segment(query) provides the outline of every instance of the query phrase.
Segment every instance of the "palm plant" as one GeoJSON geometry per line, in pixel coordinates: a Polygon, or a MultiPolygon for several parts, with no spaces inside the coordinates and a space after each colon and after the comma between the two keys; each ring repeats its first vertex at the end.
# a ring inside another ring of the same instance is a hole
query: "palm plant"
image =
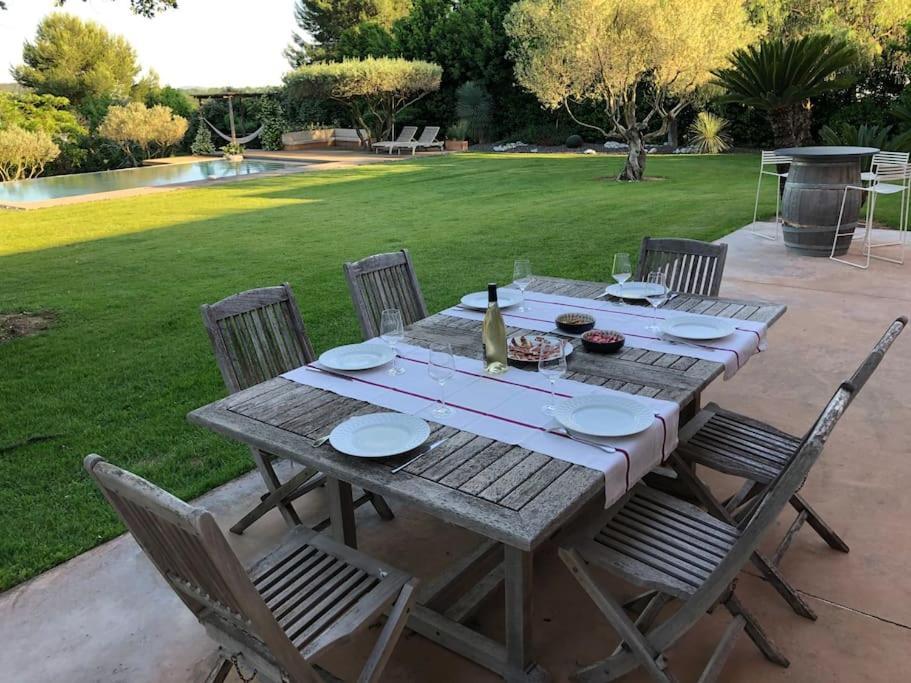
{"type": "Polygon", "coordinates": [[[781,147],[798,146],[809,142],[812,120],[811,99],[825,92],[846,87],[853,80],[845,73],[859,58],[854,47],[843,41],[822,34],[795,39],[772,39],[734,52],[730,59],[730,67],[714,70],[715,84],[727,91],[721,101],[735,102],[765,110],[768,114],[776,144],[781,147]]]}
{"type": "Polygon", "coordinates": [[[842,145],[864,147],[871,147],[881,149],[892,149],[891,138],[892,127],[862,124],[858,126],[845,122],[833,126],[825,125],[820,129],[819,134],[821,141],[828,145],[842,145]]]}
{"type": "Polygon", "coordinates": [[[893,141],[894,149],[898,150],[911,151],[911,95],[911,91],[906,90],[905,96],[894,105],[891,110],[893,117],[899,121],[899,127],[903,129],[903,132],[897,134],[893,141]]]}
{"type": "Polygon", "coordinates": [[[459,119],[467,122],[469,137],[479,142],[485,141],[491,122],[492,100],[486,88],[480,83],[473,81],[466,81],[456,91],[456,114],[459,119]]]}
{"type": "Polygon", "coordinates": [[[728,150],[731,145],[731,139],[727,129],[729,124],[725,118],[704,111],[699,113],[690,128],[690,142],[700,153],[717,154],[728,150]]]}

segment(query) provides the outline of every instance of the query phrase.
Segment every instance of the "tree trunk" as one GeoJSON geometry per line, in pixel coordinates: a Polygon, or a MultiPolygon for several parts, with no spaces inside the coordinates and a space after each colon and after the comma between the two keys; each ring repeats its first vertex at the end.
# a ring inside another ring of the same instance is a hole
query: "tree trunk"
{"type": "Polygon", "coordinates": [[[624,168],[617,179],[623,181],[639,181],[643,178],[646,160],[646,151],[644,147],[644,141],[640,131],[634,127],[627,130],[625,136],[625,140],[629,147],[628,154],[624,168]]]}
{"type": "Polygon", "coordinates": [[[676,149],[679,145],[679,134],[677,117],[673,114],[669,114],[666,116],[667,134],[667,144],[676,149]]]}
{"type": "Polygon", "coordinates": [[[777,147],[790,147],[803,146],[811,142],[812,112],[809,101],[770,111],[770,119],[774,140],[777,147]]]}

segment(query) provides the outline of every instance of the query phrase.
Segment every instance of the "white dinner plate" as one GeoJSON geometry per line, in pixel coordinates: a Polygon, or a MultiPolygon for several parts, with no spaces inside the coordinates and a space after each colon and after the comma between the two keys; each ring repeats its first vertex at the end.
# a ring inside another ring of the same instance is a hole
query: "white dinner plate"
{"type": "Polygon", "coordinates": [[[388,457],[410,451],[424,443],[430,434],[430,428],[424,420],[414,416],[397,413],[384,412],[350,418],[334,428],[329,437],[330,444],[339,452],[357,457],[372,458],[388,457]]]}
{"type": "Polygon", "coordinates": [[[643,405],[633,400],[618,396],[598,395],[588,395],[570,399],[559,404],[554,416],[559,423],[568,430],[586,435],[606,437],[619,437],[635,434],[648,428],[654,422],[654,415],[643,405]]]}
{"type": "MultiPolygon", "coordinates": [[[[498,304],[499,308],[504,309],[519,304],[524,300],[521,292],[517,290],[504,288],[498,290],[498,304]]],[[[488,303],[488,294],[485,290],[481,292],[474,292],[466,295],[461,298],[461,304],[468,308],[479,310],[486,310],[488,303]]]]}
{"type": "Polygon", "coordinates": [[[320,355],[319,363],[331,369],[345,371],[363,370],[378,367],[392,360],[395,352],[386,344],[370,343],[360,343],[333,348],[320,355]]]}
{"type": "Polygon", "coordinates": [[[616,284],[608,286],[606,291],[610,296],[627,299],[644,300],[651,293],[660,294],[663,288],[659,285],[652,283],[633,281],[628,281],[622,285],[616,284]]]}
{"type": "Polygon", "coordinates": [[[555,348],[548,358],[548,360],[558,357],[557,344],[564,343],[564,353],[567,358],[573,352],[574,348],[570,342],[561,338],[543,333],[515,333],[507,338],[507,357],[511,360],[529,363],[537,363],[540,359],[540,346],[535,346],[536,351],[530,350],[524,353],[517,353],[513,341],[525,337],[533,344],[538,345],[541,343],[545,343],[555,348]]]}
{"type": "Polygon", "coordinates": [[[695,315],[681,315],[671,317],[663,321],[659,326],[662,333],[682,339],[695,340],[712,340],[730,336],[735,330],[735,324],[729,319],[695,315]]]}

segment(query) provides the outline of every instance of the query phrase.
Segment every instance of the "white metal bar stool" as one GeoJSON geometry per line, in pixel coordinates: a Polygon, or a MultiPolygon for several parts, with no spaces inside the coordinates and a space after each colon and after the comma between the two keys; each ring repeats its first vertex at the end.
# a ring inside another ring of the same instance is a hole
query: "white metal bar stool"
{"type": "Polygon", "coordinates": [[[762,150],[760,168],[754,207],[754,215],[749,231],[756,236],[773,241],[777,241],[781,229],[780,208],[781,182],[788,177],[788,172],[779,172],[779,166],[792,163],[792,157],[778,155],[773,151],[762,150]],[[770,235],[758,229],[756,224],[762,179],[764,175],[776,177],[776,193],[775,232],[770,235]],[[772,166],[775,170],[766,170],[766,166],[772,166]]]}
{"type": "Polygon", "coordinates": [[[847,185],[844,192],[837,226],[829,259],[857,268],[867,269],[872,258],[903,265],[911,196],[911,164],[906,163],[894,164],[882,164],[876,166],[876,175],[868,186],[847,185]],[[840,237],[848,235],[854,236],[858,223],[848,226],[842,226],[845,203],[849,191],[865,192],[871,193],[866,208],[866,216],[863,224],[864,232],[862,255],[864,259],[860,264],[835,256],[835,251],[840,237]],[[873,219],[878,196],[886,196],[900,194],[900,214],[897,240],[874,244],[871,239],[873,219]],[[873,249],[899,246],[899,256],[896,258],[873,254],[873,249]]]}

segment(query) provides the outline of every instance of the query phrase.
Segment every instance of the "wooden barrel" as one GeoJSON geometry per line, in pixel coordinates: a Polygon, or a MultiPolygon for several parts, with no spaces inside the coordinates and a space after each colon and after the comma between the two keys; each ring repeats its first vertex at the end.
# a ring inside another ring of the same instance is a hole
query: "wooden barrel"
{"type": "MultiPolygon", "coordinates": [[[[831,252],[845,187],[849,185],[859,186],[861,182],[861,162],[858,156],[799,157],[795,155],[790,167],[782,198],[781,210],[784,242],[790,248],[808,256],[828,256],[831,252]]],[[[863,193],[849,191],[845,202],[842,226],[848,226],[856,224],[863,193]]],[[[835,253],[843,255],[851,244],[851,234],[840,237],[835,253]]]]}

